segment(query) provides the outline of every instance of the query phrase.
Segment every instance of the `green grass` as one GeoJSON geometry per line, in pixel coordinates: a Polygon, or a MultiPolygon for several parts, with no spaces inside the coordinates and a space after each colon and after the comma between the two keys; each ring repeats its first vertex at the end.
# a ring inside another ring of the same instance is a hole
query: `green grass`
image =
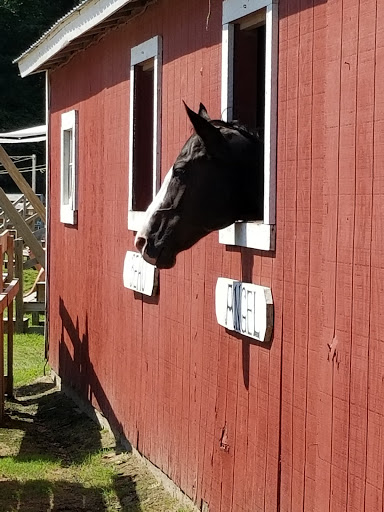
{"type": "Polygon", "coordinates": [[[44,353],[44,336],[35,334],[14,335],[14,371],[16,395],[17,399],[7,402],[7,417],[5,427],[0,429],[0,512],[12,512],[19,510],[26,512],[41,512],[45,510],[65,510],[69,512],[84,510],[115,512],[188,512],[189,508],[182,508],[178,502],[165,492],[163,488],[133,455],[116,450],[114,438],[109,431],[99,429],[97,425],[77,409],[71,400],[56,390],[48,378],[42,378],[45,364],[44,353]]]}
{"type": "Polygon", "coordinates": [[[25,293],[29,292],[33,285],[38,274],[38,271],[33,268],[22,271],[23,272],[23,293],[25,293]]]}
{"type": "Polygon", "coordinates": [[[36,459],[18,460],[14,457],[2,457],[0,460],[0,475],[6,475],[8,479],[17,480],[23,482],[30,480],[37,480],[41,479],[45,476],[53,473],[60,468],[60,462],[54,462],[43,457],[40,457],[36,459]]]}
{"type": "MultiPolygon", "coordinates": [[[[33,285],[38,274],[37,270],[33,268],[22,271],[24,272],[23,273],[23,292],[24,294],[28,292],[29,292],[33,285]]],[[[6,271],[4,267],[2,271],[6,271]]]]}
{"type": "Polygon", "coordinates": [[[45,506],[54,500],[57,510],[66,510],[71,511],[84,510],[82,506],[86,505],[85,510],[102,510],[113,512],[119,510],[119,499],[113,489],[115,470],[104,465],[100,461],[93,458],[81,466],[74,465],[63,468],[59,462],[38,459],[26,461],[18,461],[13,457],[0,458],[0,479],[5,477],[7,481],[1,483],[3,487],[0,500],[1,510],[8,511],[18,510],[21,504],[21,510],[29,512],[36,512],[42,510],[52,510],[45,506]]]}
{"type": "MultiPolygon", "coordinates": [[[[47,372],[49,368],[45,364],[45,347],[44,336],[39,334],[14,334],[14,386],[20,386],[25,385],[38,378],[44,375],[44,368],[47,372]]],[[[34,269],[29,269],[23,271],[23,287],[24,293],[30,290],[36,278],[38,271],[34,269]]],[[[7,357],[6,342],[5,343],[5,354],[4,363],[6,364],[7,357]]],[[[7,308],[4,313],[4,317],[9,317],[7,308]]],[[[32,313],[26,315],[31,322],[32,313]]],[[[45,315],[39,315],[44,319],[45,315]]]]}
{"type": "MultiPolygon", "coordinates": [[[[13,366],[14,386],[17,387],[25,385],[42,376],[49,371],[49,367],[46,363],[45,358],[45,345],[44,336],[39,334],[14,334],[14,362],[13,366]]],[[[6,335],[5,335],[4,348],[4,363],[6,369],[7,353],[6,335]]]]}
{"type": "Polygon", "coordinates": [[[88,457],[83,463],[77,464],[76,463],[63,467],[60,460],[52,460],[47,456],[40,455],[37,457],[32,455],[28,457],[10,457],[0,457],[0,477],[5,476],[9,479],[24,482],[32,480],[65,480],[71,482],[75,482],[87,488],[95,487],[103,489],[111,489],[113,484],[113,476],[116,475],[114,468],[104,465],[102,459],[102,454],[98,453],[88,457]]]}
{"type": "Polygon", "coordinates": [[[44,336],[39,334],[14,334],[14,386],[20,386],[25,385],[44,375],[45,359],[45,349],[44,336]]]}

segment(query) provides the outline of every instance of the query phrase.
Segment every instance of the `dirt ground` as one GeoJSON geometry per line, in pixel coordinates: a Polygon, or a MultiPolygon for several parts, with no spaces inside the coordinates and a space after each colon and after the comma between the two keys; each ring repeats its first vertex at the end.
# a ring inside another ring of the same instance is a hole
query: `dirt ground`
{"type": "Polygon", "coordinates": [[[0,427],[0,512],[12,512],[18,510],[25,512],[73,511],[189,512],[187,508],[172,498],[154,478],[141,461],[136,457],[119,449],[111,433],[106,430],[100,430],[98,426],[77,408],[72,401],[56,389],[49,378],[42,378],[32,384],[17,389],[15,399],[7,402],[5,424],[0,427]]]}

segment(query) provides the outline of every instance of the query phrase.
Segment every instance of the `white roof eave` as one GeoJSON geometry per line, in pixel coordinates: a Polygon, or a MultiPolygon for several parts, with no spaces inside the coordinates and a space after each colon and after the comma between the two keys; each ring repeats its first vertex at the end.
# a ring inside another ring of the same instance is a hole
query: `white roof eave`
{"type": "Polygon", "coordinates": [[[38,142],[46,140],[47,133],[47,129],[46,125],[39,125],[39,126],[28,128],[10,132],[0,133],[0,144],[8,143],[13,144],[29,142],[38,142]]]}
{"type": "Polygon", "coordinates": [[[51,27],[40,39],[18,58],[14,62],[18,63],[21,76],[24,77],[35,72],[45,71],[44,64],[74,40],[106,19],[132,0],[85,0],[69,13],[51,27]]]}
{"type": "Polygon", "coordinates": [[[37,126],[14,131],[8,132],[0,133],[0,137],[10,137],[10,138],[14,137],[18,138],[32,136],[41,136],[46,135],[46,125],[41,125],[37,126]]]}
{"type": "Polygon", "coordinates": [[[19,144],[21,143],[26,144],[24,143],[41,142],[46,141],[46,136],[44,136],[28,137],[15,139],[11,138],[2,138],[0,135],[0,144],[19,144]]]}

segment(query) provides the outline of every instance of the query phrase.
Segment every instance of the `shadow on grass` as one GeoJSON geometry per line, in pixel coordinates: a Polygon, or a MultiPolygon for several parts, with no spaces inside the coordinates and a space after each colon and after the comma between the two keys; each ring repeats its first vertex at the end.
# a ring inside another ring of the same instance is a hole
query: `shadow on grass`
{"type": "Polygon", "coordinates": [[[10,512],[16,510],[21,510],[25,512],[60,511],[74,512],[80,511],[99,512],[97,511],[116,510],[130,512],[140,512],[141,508],[138,502],[135,491],[135,484],[130,477],[125,477],[124,486],[130,488],[129,498],[125,497],[122,503],[113,503],[107,489],[99,487],[85,487],[81,484],[68,482],[59,480],[52,482],[45,480],[31,480],[25,483],[14,480],[1,482],[1,487],[0,504],[2,512],[10,512]]]}
{"type": "MultiPolygon", "coordinates": [[[[106,448],[115,449],[114,440],[108,437],[108,447],[103,442],[99,426],[77,408],[73,401],[55,388],[51,383],[42,381],[18,388],[16,393],[17,397],[7,402],[6,419],[2,431],[7,438],[13,453],[0,456],[4,461],[3,470],[0,474],[0,512],[19,510],[27,512],[58,511],[96,511],[117,510],[125,512],[137,512],[141,510],[135,482],[131,476],[122,474],[114,474],[108,484],[101,484],[97,476],[86,475],[86,486],[79,482],[81,475],[74,466],[78,465],[80,472],[83,465],[92,464],[91,457],[106,448]],[[45,479],[39,477],[46,474],[45,465],[52,476],[45,479]],[[70,475],[66,481],[64,474],[71,465],[70,475]],[[12,435],[16,435],[19,441],[12,442],[12,435]],[[9,459],[11,469],[7,469],[8,462],[5,458],[9,459]],[[37,474],[31,473],[37,465],[37,474]],[[17,442],[20,447],[17,454],[17,442]]],[[[91,465],[90,472],[95,468],[91,465]]]]}
{"type": "Polygon", "coordinates": [[[77,409],[71,400],[59,391],[51,391],[51,387],[41,386],[42,382],[17,389],[18,399],[8,402],[7,415],[4,426],[8,430],[14,429],[25,430],[19,453],[15,459],[24,459],[30,455],[47,458],[51,461],[59,461],[63,467],[86,460],[89,456],[98,452],[102,449],[101,436],[99,428],[95,423],[77,409]],[[44,389],[52,392],[36,397],[36,391],[41,393],[44,389]]]}
{"type": "Polygon", "coordinates": [[[52,382],[38,382],[26,385],[20,386],[17,389],[17,396],[22,396],[24,397],[33,396],[45,393],[55,388],[55,384],[52,382]]]}

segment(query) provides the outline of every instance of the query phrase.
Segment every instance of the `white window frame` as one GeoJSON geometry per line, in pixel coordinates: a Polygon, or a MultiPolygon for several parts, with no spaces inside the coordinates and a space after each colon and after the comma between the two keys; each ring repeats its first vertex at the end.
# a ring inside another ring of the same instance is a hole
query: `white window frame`
{"type": "Polygon", "coordinates": [[[153,143],[152,199],[154,198],[159,188],[160,176],[161,136],[161,94],[162,52],[162,40],[161,36],[156,36],[131,49],[130,80],[130,102],[129,125],[129,188],[128,211],[128,229],[135,231],[139,230],[144,220],[145,215],[145,211],[135,211],[133,208],[133,162],[134,140],[134,109],[135,71],[135,66],[149,59],[154,59],[154,92],[153,143]]]}
{"type": "Polygon", "coordinates": [[[78,110],[72,110],[61,114],[61,183],[60,206],[60,222],[73,225],[77,224],[78,196],[78,110]],[[71,132],[72,156],[72,166],[65,166],[66,158],[66,153],[70,149],[66,146],[65,139],[65,132],[71,132]],[[64,197],[65,188],[64,184],[67,179],[68,173],[71,184],[71,194],[67,203],[64,197]]]}
{"type": "Polygon", "coordinates": [[[275,249],[276,182],[277,125],[277,88],[278,54],[278,0],[224,0],[222,22],[223,26],[222,35],[222,65],[221,110],[224,121],[231,121],[233,113],[233,74],[234,42],[234,22],[261,9],[266,9],[265,106],[264,151],[264,204],[263,221],[247,222],[237,222],[219,232],[219,242],[224,244],[241,246],[268,251],[275,249]]]}

